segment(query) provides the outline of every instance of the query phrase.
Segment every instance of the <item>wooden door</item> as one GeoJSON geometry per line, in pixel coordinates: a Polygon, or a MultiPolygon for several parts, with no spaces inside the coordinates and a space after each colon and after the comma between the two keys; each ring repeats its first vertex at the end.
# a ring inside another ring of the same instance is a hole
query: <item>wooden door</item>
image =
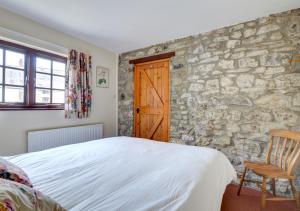
{"type": "Polygon", "coordinates": [[[170,94],[169,87],[169,59],[162,59],[160,60],[152,61],[143,63],[135,64],[134,77],[134,114],[134,136],[144,138],[160,141],[169,141],[169,112],[170,108],[169,103],[170,94]]]}

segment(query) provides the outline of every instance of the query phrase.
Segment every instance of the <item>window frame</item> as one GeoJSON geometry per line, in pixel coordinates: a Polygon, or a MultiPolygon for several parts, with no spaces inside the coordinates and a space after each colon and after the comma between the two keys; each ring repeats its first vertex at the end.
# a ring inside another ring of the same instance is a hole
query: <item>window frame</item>
{"type": "MultiPolygon", "coordinates": [[[[52,88],[52,78],[57,75],[53,73],[52,65],[53,61],[62,62],[67,65],[67,58],[59,55],[35,49],[14,43],[6,41],[0,39],[0,48],[3,49],[3,54],[5,49],[10,50],[18,52],[21,52],[25,54],[24,68],[24,103],[12,103],[0,102],[0,111],[11,110],[64,110],[64,104],[55,103],[51,103],[52,97],[52,90],[57,90],[52,88]],[[36,95],[35,86],[36,74],[35,65],[35,61],[37,57],[43,58],[51,60],[51,73],[47,75],[51,75],[51,87],[46,90],[50,90],[51,95],[50,103],[35,103],[35,93],[36,95]]],[[[2,83],[3,87],[3,91],[4,93],[5,79],[4,77],[2,83]]],[[[3,61],[3,72],[5,72],[6,65],[4,66],[5,61],[3,61]]]]}

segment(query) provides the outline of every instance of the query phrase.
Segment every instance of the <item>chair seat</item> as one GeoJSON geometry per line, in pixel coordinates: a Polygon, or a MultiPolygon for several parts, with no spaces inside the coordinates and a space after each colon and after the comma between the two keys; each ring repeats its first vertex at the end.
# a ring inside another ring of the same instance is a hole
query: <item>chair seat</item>
{"type": "Polygon", "coordinates": [[[262,176],[266,176],[270,178],[278,178],[291,179],[295,179],[295,176],[291,175],[288,175],[287,171],[285,171],[278,167],[277,166],[261,162],[256,162],[244,161],[244,164],[247,169],[251,169],[253,171],[258,175],[262,176]]]}

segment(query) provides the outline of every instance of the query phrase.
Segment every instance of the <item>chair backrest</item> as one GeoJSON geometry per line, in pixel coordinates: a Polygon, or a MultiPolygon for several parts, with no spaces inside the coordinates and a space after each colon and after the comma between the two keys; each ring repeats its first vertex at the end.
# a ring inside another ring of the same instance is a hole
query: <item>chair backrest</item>
{"type": "Polygon", "coordinates": [[[268,149],[267,159],[267,163],[275,165],[285,171],[287,171],[288,175],[292,175],[295,165],[297,162],[300,156],[300,132],[284,130],[274,129],[275,130],[270,130],[269,151],[268,149]]]}

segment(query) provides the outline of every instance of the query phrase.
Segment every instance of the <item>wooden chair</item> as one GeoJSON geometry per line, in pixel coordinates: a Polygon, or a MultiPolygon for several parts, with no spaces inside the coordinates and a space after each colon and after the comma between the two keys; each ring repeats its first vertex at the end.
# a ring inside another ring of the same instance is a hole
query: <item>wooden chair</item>
{"type": "Polygon", "coordinates": [[[284,130],[270,130],[269,148],[267,153],[266,162],[256,162],[244,161],[245,169],[242,176],[240,180],[240,185],[238,190],[237,195],[239,195],[243,184],[246,173],[249,169],[258,175],[262,177],[262,184],[261,188],[262,192],[261,199],[261,210],[264,210],[266,206],[266,201],[295,200],[296,202],[297,210],[300,210],[300,204],[298,192],[295,190],[294,182],[296,178],[294,175],[294,167],[297,162],[300,155],[300,132],[295,132],[284,130]],[[278,178],[287,179],[290,183],[293,196],[294,197],[290,198],[276,197],[275,188],[275,179],[278,178]],[[271,185],[274,197],[267,198],[266,187],[266,179],[268,178],[272,181],[271,185]]]}

